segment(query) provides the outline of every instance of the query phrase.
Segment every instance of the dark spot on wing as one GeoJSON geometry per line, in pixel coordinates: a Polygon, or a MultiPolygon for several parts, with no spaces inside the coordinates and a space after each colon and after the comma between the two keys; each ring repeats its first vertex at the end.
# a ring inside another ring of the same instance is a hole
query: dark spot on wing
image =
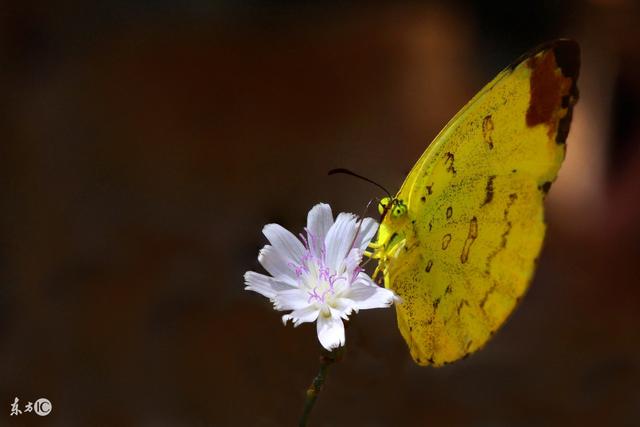
{"type": "Polygon", "coordinates": [[[509,200],[503,212],[503,218],[506,223],[506,227],[501,236],[500,246],[492,251],[488,256],[486,262],[485,270],[485,274],[490,274],[490,265],[493,260],[500,252],[506,248],[507,243],[507,239],[509,235],[512,228],[512,223],[509,219],[509,214],[511,207],[517,199],[517,193],[513,193],[509,195],[509,200]]]}
{"type": "Polygon", "coordinates": [[[435,361],[433,357],[431,357],[427,359],[428,362],[433,365],[434,363],[435,365],[435,361]]]}
{"type": "Polygon", "coordinates": [[[444,251],[448,247],[450,243],[452,238],[451,234],[447,234],[443,237],[442,242],[442,248],[444,251]]]}
{"type": "Polygon", "coordinates": [[[553,42],[553,48],[555,53],[556,61],[561,70],[563,75],[572,79],[577,80],[580,67],[580,47],[576,41],[568,39],[560,39],[553,42]]]}
{"type": "Polygon", "coordinates": [[[457,309],[457,315],[460,316],[460,313],[464,305],[469,306],[469,304],[467,300],[464,299],[458,304],[457,309]]]}
{"type": "Polygon", "coordinates": [[[559,145],[565,143],[569,132],[573,111],[573,106],[577,103],[579,96],[577,85],[577,81],[579,73],[580,63],[580,49],[577,43],[571,40],[563,40],[556,43],[555,50],[556,62],[562,71],[563,75],[571,79],[572,84],[570,89],[567,110],[565,115],[560,120],[556,137],[556,141],[559,145]]]}
{"type": "Polygon", "coordinates": [[[452,217],[452,212],[453,214],[452,208],[453,207],[449,206],[446,211],[446,218],[449,219],[452,217]]]}
{"type": "Polygon", "coordinates": [[[462,252],[460,258],[462,264],[466,263],[468,259],[471,246],[475,240],[478,236],[478,222],[475,216],[471,220],[468,235],[463,247],[462,252]]]}
{"type": "Polygon", "coordinates": [[[573,111],[573,106],[577,102],[578,96],[576,87],[576,95],[572,98],[572,102],[566,113],[560,120],[558,124],[558,128],[556,136],[556,144],[565,144],[568,136],[572,119],[573,111]]]}
{"type": "Polygon", "coordinates": [[[488,298],[495,290],[497,286],[497,282],[494,281],[494,282],[491,287],[487,291],[483,297],[480,302],[480,306],[483,310],[488,298]]]}
{"type": "Polygon", "coordinates": [[[426,186],[427,194],[430,195],[432,194],[432,190],[433,184],[426,186]]]}
{"type": "Polygon", "coordinates": [[[419,199],[423,202],[426,202],[426,198],[427,197],[423,196],[419,199]]]}
{"type": "Polygon", "coordinates": [[[436,298],[433,302],[433,306],[434,310],[438,308],[440,302],[440,298],[436,298]]]}
{"type": "Polygon", "coordinates": [[[451,285],[448,285],[446,289],[445,290],[445,294],[450,294],[452,292],[452,288],[451,285]]]}
{"type": "Polygon", "coordinates": [[[488,178],[485,189],[486,194],[485,195],[485,199],[482,204],[481,207],[486,205],[492,201],[494,196],[494,186],[493,184],[496,177],[495,175],[492,175],[488,177],[488,178]]]}
{"type": "Polygon", "coordinates": [[[426,273],[430,272],[433,265],[433,261],[431,260],[429,260],[426,266],[425,271],[426,273]]]}
{"type": "Polygon", "coordinates": [[[432,229],[432,222],[429,222],[428,227],[429,227],[429,231],[433,230],[432,229]]]}
{"type": "Polygon", "coordinates": [[[487,258],[486,268],[485,273],[489,274],[490,270],[490,264],[493,259],[500,252],[506,248],[507,243],[507,239],[509,235],[512,228],[512,222],[508,220],[505,231],[502,233],[501,238],[500,247],[493,251],[487,258]]]}
{"type": "Polygon", "coordinates": [[[446,172],[450,172],[454,175],[456,175],[457,171],[456,171],[454,163],[455,161],[455,157],[453,153],[449,152],[445,153],[445,160],[446,172]]]}
{"type": "Polygon", "coordinates": [[[492,134],[494,129],[494,125],[491,114],[484,117],[482,124],[482,129],[484,141],[487,143],[490,150],[493,149],[494,145],[492,138],[492,134]]]}
{"type": "Polygon", "coordinates": [[[507,222],[507,226],[505,230],[501,236],[502,240],[501,241],[501,249],[502,249],[506,248],[507,242],[507,238],[512,228],[512,223],[513,222],[509,221],[507,222]]]}
{"type": "Polygon", "coordinates": [[[545,194],[547,194],[551,188],[552,182],[548,181],[538,186],[538,189],[544,193],[545,194]]]}

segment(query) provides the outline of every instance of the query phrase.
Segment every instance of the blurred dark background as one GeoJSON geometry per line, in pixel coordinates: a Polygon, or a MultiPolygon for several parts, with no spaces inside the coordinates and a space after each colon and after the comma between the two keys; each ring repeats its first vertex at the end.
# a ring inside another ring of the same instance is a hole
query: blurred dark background
{"type": "Polygon", "coordinates": [[[29,1],[2,2],[0,18],[0,389],[0,425],[166,426],[273,426],[296,424],[307,386],[317,370],[320,350],[313,325],[285,329],[265,298],[243,290],[243,272],[257,269],[262,225],[273,221],[300,232],[311,205],[325,200],[337,211],[360,212],[377,189],[350,177],[325,175],[333,167],[349,167],[395,189],[435,134],[475,92],[515,58],[541,42],[561,36],[576,38],[582,46],[581,99],[575,112],[566,161],[547,201],[548,235],[534,283],[517,312],[482,352],[440,370],[415,366],[396,328],[394,310],[364,311],[348,322],[346,358],[333,368],[311,419],[314,426],[495,426],[640,426],[640,6],[633,0],[513,2],[508,6],[479,1],[346,4],[340,2],[170,1],[53,2],[29,1]],[[16,396],[22,404],[44,396],[53,402],[53,413],[44,419],[29,413],[10,418],[10,404],[16,396]]]}

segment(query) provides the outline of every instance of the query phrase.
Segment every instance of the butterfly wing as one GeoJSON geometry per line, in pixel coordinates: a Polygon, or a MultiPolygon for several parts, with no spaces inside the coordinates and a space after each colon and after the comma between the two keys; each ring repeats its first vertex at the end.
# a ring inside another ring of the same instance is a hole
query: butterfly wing
{"type": "Polygon", "coordinates": [[[557,174],[564,157],[573,106],[578,96],[576,83],[579,67],[579,46],[572,40],[556,40],[533,51],[502,72],[468,103],[444,128],[414,166],[397,195],[397,200],[407,206],[406,214],[400,216],[386,215],[379,230],[376,253],[387,287],[395,291],[403,300],[396,307],[399,328],[417,364],[438,366],[459,359],[481,348],[504,322],[525,292],[532,277],[545,232],[543,200],[557,174]]]}

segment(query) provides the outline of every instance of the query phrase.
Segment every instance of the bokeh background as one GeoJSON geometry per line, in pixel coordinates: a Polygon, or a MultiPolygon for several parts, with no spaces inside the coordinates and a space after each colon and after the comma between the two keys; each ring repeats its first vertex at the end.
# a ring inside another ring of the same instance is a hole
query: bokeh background
{"type": "Polygon", "coordinates": [[[325,200],[337,211],[361,212],[368,200],[381,195],[375,187],[345,176],[326,176],[331,167],[348,167],[395,189],[434,135],[474,93],[517,56],[543,41],[568,35],[582,45],[581,97],[569,137],[567,159],[547,200],[548,236],[534,283],[519,309],[485,349],[468,359],[437,370],[414,365],[396,328],[393,310],[364,311],[348,322],[346,358],[332,370],[312,416],[313,426],[493,426],[640,425],[640,5],[632,0],[494,3],[465,1],[345,3],[340,2],[170,1],[52,2],[25,0],[1,3],[0,30],[0,425],[103,426],[280,426],[297,424],[306,388],[317,370],[320,350],[313,326],[284,327],[266,299],[243,290],[243,272],[260,269],[256,254],[265,242],[260,228],[271,221],[301,231],[311,205],[325,200]],[[14,396],[25,402],[47,396],[55,408],[46,419],[31,414],[9,417],[14,396]]]}

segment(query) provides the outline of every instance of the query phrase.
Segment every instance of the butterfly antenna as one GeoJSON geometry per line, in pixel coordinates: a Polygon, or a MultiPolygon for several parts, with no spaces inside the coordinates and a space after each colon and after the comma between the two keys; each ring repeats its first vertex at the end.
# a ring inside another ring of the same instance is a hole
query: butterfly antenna
{"type": "Polygon", "coordinates": [[[385,192],[390,199],[393,198],[390,192],[380,184],[368,178],[353,172],[347,169],[343,168],[337,168],[335,169],[331,169],[328,173],[328,175],[340,174],[344,174],[352,176],[363,180],[372,184],[376,186],[385,192]]]}
{"type": "MultiPolygon", "coordinates": [[[[353,172],[347,169],[343,168],[338,168],[332,169],[328,172],[328,175],[340,174],[344,174],[356,177],[372,184],[376,186],[385,192],[388,197],[392,200],[394,199],[390,192],[384,187],[380,184],[368,178],[353,172]]],[[[378,200],[377,198],[369,200],[369,201],[365,207],[359,221],[357,230],[353,240],[350,246],[352,248],[354,247],[355,241],[360,231],[364,217],[367,211],[370,207],[373,202],[378,200]]],[[[389,209],[390,204],[389,204],[384,207],[384,209],[380,220],[381,222],[389,209]]],[[[372,258],[368,258],[362,265],[364,267],[370,262],[372,258]]]]}
{"type": "Polygon", "coordinates": [[[360,232],[363,221],[367,211],[374,200],[373,199],[368,202],[363,211],[362,214],[359,219],[358,224],[356,231],[356,232],[350,246],[353,249],[358,235],[360,232]]]}

